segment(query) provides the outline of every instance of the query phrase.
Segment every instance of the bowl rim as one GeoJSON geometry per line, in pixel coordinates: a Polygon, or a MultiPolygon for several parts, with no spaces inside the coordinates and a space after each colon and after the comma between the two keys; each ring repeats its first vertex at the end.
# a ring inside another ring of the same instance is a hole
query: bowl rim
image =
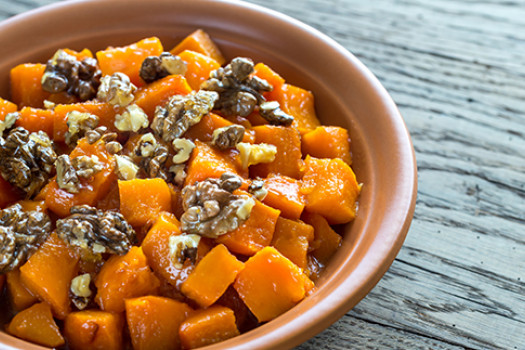
{"type": "MultiPolygon", "coordinates": [[[[345,278],[331,293],[331,300],[320,300],[318,304],[306,312],[284,324],[281,319],[282,328],[266,332],[268,324],[274,324],[280,317],[247,333],[221,343],[205,347],[203,349],[218,349],[226,347],[232,349],[261,348],[261,341],[265,348],[288,348],[303,342],[323,330],[342,316],[366,296],[388,270],[404,241],[414,214],[417,192],[417,169],[414,148],[406,125],[396,105],[386,90],[368,68],[346,49],[327,35],[300,21],[282,13],[255,4],[233,0],[154,0],[150,3],[166,4],[181,3],[205,3],[209,6],[232,6],[245,14],[255,12],[269,21],[277,21],[287,28],[301,31],[311,39],[331,50],[354,68],[381,102],[386,113],[396,127],[397,142],[396,146],[400,161],[404,163],[400,175],[407,181],[398,188],[398,192],[403,201],[399,201],[400,206],[396,208],[396,215],[390,223],[390,240],[379,242],[373,242],[377,252],[383,253],[367,258],[367,267],[359,266],[352,272],[352,276],[360,275],[357,285],[354,279],[345,278]],[[348,290],[354,291],[355,297],[350,301],[345,296],[348,290]]],[[[61,12],[73,8],[97,4],[117,4],[120,0],[72,0],[65,2],[59,2],[33,9],[0,22],[0,28],[12,29],[39,18],[45,13],[61,12]]],[[[143,0],[130,0],[125,3],[138,3],[143,0]]],[[[27,347],[28,343],[24,342],[19,345],[27,347]]],[[[0,335],[0,343],[4,335],[3,331],[0,335]]]]}

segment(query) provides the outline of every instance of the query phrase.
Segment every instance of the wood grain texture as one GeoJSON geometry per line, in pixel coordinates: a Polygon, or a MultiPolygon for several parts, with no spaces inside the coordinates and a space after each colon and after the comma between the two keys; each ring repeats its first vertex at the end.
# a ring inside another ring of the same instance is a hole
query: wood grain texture
{"type": "MultiPolygon", "coordinates": [[[[400,108],[413,139],[419,170],[419,191],[415,217],[404,246],[388,273],[365,299],[335,324],[296,349],[525,349],[525,30],[525,1],[423,0],[248,0],[297,18],[332,37],[354,54],[378,76],[400,108]]],[[[0,0],[0,17],[4,18],[55,1],[47,0],[0,0]]]]}

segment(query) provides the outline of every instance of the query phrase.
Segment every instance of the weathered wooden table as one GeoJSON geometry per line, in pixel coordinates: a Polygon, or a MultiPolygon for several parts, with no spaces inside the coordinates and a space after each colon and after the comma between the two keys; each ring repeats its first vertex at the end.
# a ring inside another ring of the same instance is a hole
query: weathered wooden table
{"type": "MultiPolygon", "coordinates": [[[[525,349],[525,1],[423,0],[249,0],[294,17],[329,35],[353,53],[375,73],[396,101],[412,135],[418,163],[419,189],[415,218],[403,248],[387,274],[366,298],[334,325],[297,349],[525,349]]],[[[0,18],[4,18],[54,1],[50,0],[0,0],[0,18]]]]}

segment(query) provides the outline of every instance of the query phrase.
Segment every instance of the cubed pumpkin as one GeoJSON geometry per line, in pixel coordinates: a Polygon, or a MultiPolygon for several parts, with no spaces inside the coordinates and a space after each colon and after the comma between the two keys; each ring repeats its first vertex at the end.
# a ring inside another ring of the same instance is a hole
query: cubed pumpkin
{"type": "MultiPolygon", "coordinates": [[[[184,137],[194,141],[197,140],[204,142],[211,142],[213,138],[213,134],[214,130],[220,128],[230,126],[234,124],[230,121],[214,113],[209,113],[202,118],[200,122],[191,127],[185,134],[184,137]]],[[[255,141],[255,137],[251,130],[245,130],[244,136],[242,142],[252,143],[255,141]]]]}
{"type": "Polygon", "coordinates": [[[182,323],[193,310],[185,303],[168,298],[155,296],[146,296],[132,299],[126,299],[125,303],[127,324],[130,334],[132,344],[134,350],[176,350],[180,349],[179,329],[182,323]]]}
{"type": "Polygon", "coordinates": [[[122,214],[131,225],[136,226],[142,226],[155,220],[161,211],[171,211],[171,193],[169,188],[164,179],[156,178],[150,179],[136,179],[124,181],[120,180],[118,182],[120,203],[120,210],[122,214]]]}
{"type": "Polygon", "coordinates": [[[263,143],[275,145],[277,149],[274,161],[269,163],[263,163],[251,166],[250,171],[251,177],[266,177],[271,173],[288,176],[296,179],[300,179],[302,174],[301,169],[303,165],[301,149],[301,138],[299,133],[295,128],[289,127],[266,125],[252,127],[255,134],[255,143],[263,143]]]}
{"type": "Polygon", "coordinates": [[[331,258],[340,246],[341,244],[342,238],[339,234],[335,232],[324,217],[318,214],[305,212],[303,215],[303,220],[309,224],[314,228],[314,239],[311,245],[312,254],[321,264],[326,265],[331,258]]]}
{"type": "Polygon", "coordinates": [[[0,120],[5,120],[5,116],[10,113],[17,112],[18,108],[16,104],[8,100],[1,98],[0,99],[0,120]]]}
{"type": "Polygon", "coordinates": [[[271,245],[277,249],[282,254],[298,266],[304,270],[307,266],[307,257],[309,245],[313,240],[314,236],[314,228],[310,225],[297,220],[291,220],[281,217],[279,217],[277,221],[274,234],[271,245]]]}
{"type": "Polygon", "coordinates": [[[79,257],[70,247],[53,233],[44,243],[28,260],[25,264],[20,267],[20,277],[21,281],[28,289],[35,296],[51,305],[54,316],[60,319],[64,319],[70,311],[69,289],[72,278],[77,275],[79,257]]]}
{"type": "Polygon", "coordinates": [[[29,107],[23,107],[19,112],[19,118],[14,125],[22,127],[31,132],[43,131],[51,138],[53,138],[53,134],[55,119],[55,114],[53,110],[42,109],[29,107]]]}
{"type": "Polygon", "coordinates": [[[39,299],[29,291],[25,285],[21,282],[20,277],[20,272],[17,268],[16,270],[11,271],[6,274],[7,287],[7,291],[11,307],[16,311],[20,311],[25,309],[36,303],[39,299]]]}
{"type": "Polygon", "coordinates": [[[340,159],[319,159],[307,156],[305,160],[306,167],[304,176],[302,180],[301,191],[305,197],[306,209],[311,212],[320,214],[326,218],[330,224],[341,224],[346,223],[354,219],[356,210],[356,201],[360,191],[360,187],[358,184],[354,173],[350,166],[340,159]]]}
{"type": "Polygon", "coordinates": [[[303,154],[318,158],[339,158],[349,165],[351,164],[350,143],[348,132],[346,129],[340,127],[330,126],[319,126],[313,130],[304,134],[302,137],[302,150],[303,154]]]}
{"type": "Polygon", "coordinates": [[[220,64],[218,65],[223,65],[225,63],[225,59],[220,50],[215,44],[207,33],[201,29],[198,29],[192,33],[185,38],[170,51],[172,54],[177,55],[185,50],[189,50],[197,52],[212,58],[220,64]]]}
{"type": "Polygon", "coordinates": [[[108,47],[107,49],[97,52],[96,55],[101,71],[103,75],[112,75],[113,73],[120,72],[126,74],[130,79],[132,83],[138,87],[145,85],[145,83],[140,76],[140,69],[145,58],[152,56],[159,56],[163,51],[163,47],[161,41],[156,37],[150,37],[123,47],[108,47]]]}
{"type": "Polygon", "coordinates": [[[22,339],[41,345],[54,348],[65,344],[65,342],[53,317],[50,306],[47,303],[43,302],[34,305],[18,313],[11,321],[6,329],[8,333],[22,339]]]}
{"type": "Polygon", "coordinates": [[[265,247],[246,261],[245,267],[239,274],[234,284],[234,287],[243,301],[257,318],[259,322],[263,322],[271,320],[285,312],[294,306],[305,297],[307,291],[305,286],[307,279],[300,268],[280,253],[273,247],[265,247]]]}
{"type": "Polygon", "coordinates": [[[45,64],[36,63],[38,64],[25,63],[12,68],[10,72],[10,78],[11,100],[21,108],[27,106],[37,108],[43,108],[43,101],[47,99],[50,94],[42,89],[41,80],[45,70],[45,64]]]}
{"type": "Polygon", "coordinates": [[[181,325],[179,333],[183,349],[192,349],[220,342],[236,336],[240,334],[236,325],[234,312],[226,307],[217,305],[208,308],[198,310],[191,314],[181,325]]]}
{"type": "Polygon", "coordinates": [[[234,280],[243,267],[243,263],[230,253],[224,245],[220,244],[215,247],[205,255],[182,285],[181,290],[187,297],[195,301],[203,308],[210,306],[222,296],[228,287],[234,280]]]}
{"type": "Polygon", "coordinates": [[[95,301],[102,310],[112,312],[123,312],[125,309],[125,299],[156,294],[160,285],[158,278],[154,275],[149,266],[141,247],[134,246],[125,255],[121,256],[114,255],[105,263],[94,281],[97,288],[97,293],[95,297],[95,301]]]}
{"type": "Polygon", "coordinates": [[[154,113],[157,106],[162,106],[167,103],[170,97],[177,95],[185,95],[191,92],[192,90],[185,77],[180,75],[170,75],[144,86],[136,91],[134,103],[143,109],[148,116],[150,121],[152,121],[154,117],[154,113]]]}
{"type": "Polygon", "coordinates": [[[294,117],[294,121],[292,125],[301,131],[301,135],[308,130],[312,130],[321,125],[321,124],[316,115],[314,104],[314,97],[312,92],[290,84],[285,83],[281,88],[277,97],[277,100],[284,111],[294,117]]]}
{"type": "Polygon", "coordinates": [[[64,335],[68,342],[69,347],[73,350],[120,350],[124,348],[123,341],[123,331],[124,319],[121,314],[108,312],[97,310],[84,310],[70,313],[66,318],[64,322],[64,335]]]}
{"type": "Polygon", "coordinates": [[[81,178],[79,192],[77,193],[71,193],[59,187],[55,176],[42,190],[45,194],[45,201],[46,205],[49,209],[60,217],[64,217],[70,215],[70,210],[73,206],[86,204],[87,205],[93,206],[110,191],[111,187],[116,185],[117,177],[114,171],[115,164],[113,156],[107,152],[104,141],[98,141],[93,144],[89,144],[86,139],[81,139],[70,154],[70,158],[74,158],[80,156],[96,156],[100,164],[103,165],[103,169],[87,179],[81,178]]]}
{"type": "Polygon", "coordinates": [[[303,195],[300,191],[300,180],[281,175],[269,174],[271,175],[264,180],[264,186],[267,191],[267,195],[262,201],[267,205],[280,210],[282,216],[291,219],[299,219],[304,209],[305,204],[303,195]]]}
{"type": "Polygon", "coordinates": [[[281,76],[264,63],[257,63],[254,67],[254,75],[268,82],[273,87],[272,91],[263,93],[264,97],[269,101],[273,101],[278,100],[280,93],[285,81],[281,76]]]}
{"type": "Polygon", "coordinates": [[[256,200],[256,203],[252,209],[249,218],[245,221],[236,229],[218,237],[216,241],[225,245],[232,252],[249,256],[254,254],[270,244],[272,240],[276,224],[280,211],[264,204],[256,200]]]}
{"type": "Polygon", "coordinates": [[[185,50],[178,54],[178,55],[182,60],[186,62],[187,66],[187,70],[185,76],[189,84],[193,90],[199,90],[202,83],[209,78],[211,72],[220,68],[220,64],[214,59],[208,56],[201,53],[189,50],[185,50]]]}

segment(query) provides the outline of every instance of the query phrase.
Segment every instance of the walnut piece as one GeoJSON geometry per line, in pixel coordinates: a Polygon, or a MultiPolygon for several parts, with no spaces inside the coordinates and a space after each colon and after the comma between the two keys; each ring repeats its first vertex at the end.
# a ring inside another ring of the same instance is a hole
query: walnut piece
{"type": "Polygon", "coordinates": [[[20,204],[16,204],[0,211],[0,275],[13,270],[25,263],[28,259],[48,237],[52,228],[52,224],[50,219],[45,213],[38,211],[32,211],[24,212],[20,204]]]}
{"type": "Polygon", "coordinates": [[[172,176],[171,174],[165,165],[168,159],[169,155],[168,147],[159,140],[158,141],[152,133],[148,133],[143,135],[142,135],[133,152],[134,156],[132,159],[139,164],[139,167],[144,170],[148,177],[153,178],[158,177],[170,182],[172,176]]]}
{"type": "Polygon", "coordinates": [[[86,308],[90,302],[90,298],[93,294],[90,288],[91,281],[91,277],[89,273],[84,273],[86,274],[79,275],[75,277],[71,280],[70,291],[72,295],[72,301],[77,309],[82,310],[86,308]]]}
{"type": "Polygon", "coordinates": [[[244,136],[245,130],[244,126],[234,124],[229,126],[219,128],[214,130],[212,136],[212,143],[218,148],[222,150],[235,147],[239,142],[241,142],[244,136]]]}
{"type": "Polygon", "coordinates": [[[98,210],[87,205],[74,206],[70,211],[71,215],[63,219],[56,220],[56,232],[59,237],[71,245],[95,254],[108,253],[122,255],[128,252],[132,245],[135,241],[136,235],[134,230],[119,212],[98,210]]]}
{"type": "Polygon", "coordinates": [[[195,234],[182,234],[180,235],[169,236],[169,255],[171,259],[174,263],[175,268],[180,269],[182,268],[185,261],[189,259],[194,263],[196,258],[198,245],[202,236],[195,234]]]}
{"type": "Polygon", "coordinates": [[[211,111],[219,95],[215,92],[203,91],[201,90],[195,93],[193,92],[187,95],[178,95],[172,96],[164,107],[157,107],[151,127],[154,133],[163,140],[168,143],[172,142],[174,139],[179,138],[192,126],[200,122],[203,116],[207,114],[211,111]]]}
{"type": "Polygon", "coordinates": [[[97,99],[110,104],[123,107],[128,106],[135,99],[133,94],[137,89],[134,84],[132,84],[128,76],[123,73],[117,72],[110,76],[108,75],[103,77],[97,93],[97,99]]]}
{"type": "Polygon", "coordinates": [[[147,128],[149,124],[148,116],[138,105],[134,104],[127,106],[123,113],[116,115],[114,124],[116,128],[120,131],[131,131],[136,132],[143,128],[147,128]]]}
{"type": "Polygon", "coordinates": [[[239,150],[241,162],[244,169],[247,169],[249,166],[261,163],[269,163],[274,161],[277,150],[276,146],[271,144],[262,143],[258,144],[254,144],[246,143],[241,142],[236,145],[237,150],[239,150]]]}
{"type": "Polygon", "coordinates": [[[86,139],[89,144],[93,144],[98,141],[101,140],[105,142],[107,144],[116,140],[118,136],[117,133],[113,132],[108,132],[108,128],[104,126],[100,126],[92,130],[87,131],[85,135],[86,139]]]}
{"type": "Polygon", "coordinates": [[[267,121],[272,125],[289,126],[293,123],[294,119],[293,117],[283,111],[280,107],[279,102],[275,101],[268,101],[260,104],[259,107],[259,114],[267,121]]]}
{"type": "Polygon", "coordinates": [[[264,180],[258,177],[252,181],[248,188],[248,192],[254,196],[256,198],[261,201],[265,198],[268,193],[268,191],[264,186],[264,180]]]}
{"type": "Polygon", "coordinates": [[[14,125],[16,121],[19,117],[19,112],[14,112],[6,114],[4,120],[0,120],[0,136],[2,135],[4,131],[10,129],[14,125]]]}
{"type": "Polygon", "coordinates": [[[173,148],[178,152],[173,156],[172,160],[174,164],[180,164],[184,163],[188,161],[194,148],[195,148],[195,144],[191,140],[182,138],[177,138],[172,141],[173,148]]]}
{"type": "Polygon", "coordinates": [[[72,111],[67,113],[66,117],[68,128],[65,136],[65,140],[68,145],[74,145],[78,140],[84,136],[86,132],[92,130],[96,128],[99,122],[99,117],[95,115],[88,113],[84,113],[77,111],[72,111]]]}
{"type": "Polygon", "coordinates": [[[182,193],[182,201],[184,212],[181,217],[182,231],[188,234],[197,234],[205,237],[214,238],[227,233],[235,229],[249,217],[252,208],[255,203],[252,197],[241,195],[235,195],[231,192],[240,187],[242,180],[237,176],[232,174],[224,173],[220,179],[209,178],[205,180],[183,188],[182,193]]]}
{"type": "Polygon", "coordinates": [[[96,59],[87,57],[81,61],[78,61],[75,56],[69,54],[63,50],[58,50],[51,59],[47,62],[45,70],[41,80],[42,89],[50,93],[59,93],[64,91],[78,97],[81,101],[86,101],[95,97],[100,83],[101,72],[98,68],[96,59]]]}
{"type": "Polygon", "coordinates": [[[0,137],[0,173],[4,179],[16,187],[26,192],[28,198],[30,198],[39,191],[47,181],[54,169],[53,165],[56,159],[56,154],[53,148],[53,145],[47,134],[42,131],[32,133],[21,127],[11,129],[5,138],[0,137]]]}
{"type": "Polygon", "coordinates": [[[93,154],[91,157],[83,156],[76,157],[72,159],[67,155],[60,155],[55,162],[57,173],[56,181],[59,188],[63,189],[70,193],[78,193],[80,189],[80,181],[79,177],[87,179],[104,168],[97,157],[93,154]]]}
{"type": "Polygon", "coordinates": [[[124,156],[116,155],[115,158],[117,166],[116,168],[118,176],[120,180],[131,180],[136,178],[139,168],[128,156],[124,156]]]}
{"type": "Polygon", "coordinates": [[[180,57],[164,51],[160,56],[149,56],[142,63],[140,71],[140,76],[145,82],[149,83],[165,77],[169,75],[177,74],[184,75],[187,69],[187,64],[180,57]]]}

